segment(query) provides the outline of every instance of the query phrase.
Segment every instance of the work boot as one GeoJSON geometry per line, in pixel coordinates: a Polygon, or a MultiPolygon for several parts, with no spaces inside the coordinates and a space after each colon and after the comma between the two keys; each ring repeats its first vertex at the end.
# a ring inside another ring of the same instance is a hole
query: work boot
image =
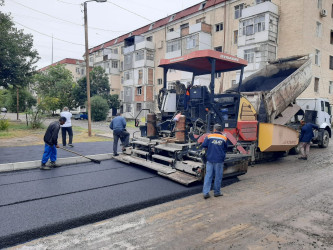
{"type": "Polygon", "coordinates": [[[118,153],[114,153],[113,156],[119,156],[119,154],[118,153]]]}
{"type": "Polygon", "coordinates": [[[204,194],[203,198],[204,196],[204,199],[206,199],[210,198],[210,194],[208,193],[209,194],[204,194]]]}
{"type": "Polygon", "coordinates": [[[215,196],[214,197],[224,196],[223,195],[222,193],[218,193],[213,195],[215,196]]]}
{"type": "Polygon", "coordinates": [[[47,164],[43,163],[42,162],[40,169],[43,170],[49,170],[52,168],[50,167],[45,165],[47,164]]]}
{"type": "Polygon", "coordinates": [[[68,144],[69,147],[74,147],[73,144],[68,144]]]}
{"type": "Polygon", "coordinates": [[[57,165],[56,162],[51,162],[51,163],[50,167],[55,168],[60,167],[60,165],[57,165]]]}

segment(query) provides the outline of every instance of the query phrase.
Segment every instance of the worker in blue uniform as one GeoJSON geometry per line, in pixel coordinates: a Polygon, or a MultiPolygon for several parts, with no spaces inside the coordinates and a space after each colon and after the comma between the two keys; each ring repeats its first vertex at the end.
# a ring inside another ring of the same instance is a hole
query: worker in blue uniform
{"type": "Polygon", "coordinates": [[[301,155],[302,156],[297,159],[303,160],[307,160],[308,158],[309,153],[310,149],[310,143],[312,139],[314,136],[313,129],[319,129],[318,125],[313,124],[311,123],[307,123],[303,120],[300,122],[302,127],[301,130],[301,134],[299,140],[300,144],[299,144],[301,155]]]}
{"type": "Polygon", "coordinates": [[[126,131],[126,121],[124,117],[122,117],[120,113],[117,113],[115,118],[113,118],[110,124],[110,129],[113,130],[113,136],[114,140],[113,147],[113,154],[114,156],[118,156],[117,149],[119,139],[120,139],[123,145],[123,151],[129,144],[129,138],[130,134],[126,131]]]}
{"type": "Polygon", "coordinates": [[[202,147],[206,149],[206,156],[207,160],[206,167],[206,172],[204,180],[203,191],[203,195],[205,199],[210,197],[209,191],[210,193],[213,176],[214,178],[214,197],[222,196],[221,188],[223,173],[224,162],[227,150],[227,138],[222,132],[222,126],[215,123],[213,133],[208,135],[203,142],[202,147]]]}

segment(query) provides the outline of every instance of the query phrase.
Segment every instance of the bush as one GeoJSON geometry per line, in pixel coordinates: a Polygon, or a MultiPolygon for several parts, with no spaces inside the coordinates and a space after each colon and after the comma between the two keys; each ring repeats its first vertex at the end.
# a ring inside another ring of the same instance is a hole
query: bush
{"type": "Polygon", "coordinates": [[[4,131],[4,130],[8,131],[9,126],[9,122],[8,119],[1,118],[0,121],[0,131],[4,131]]]}
{"type": "Polygon", "coordinates": [[[36,129],[43,128],[43,121],[45,121],[45,117],[46,117],[43,110],[39,104],[34,110],[30,110],[27,112],[28,116],[28,122],[32,129],[36,129]]]}
{"type": "Polygon", "coordinates": [[[91,116],[93,121],[103,121],[106,119],[109,108],[107,101],[108,100],[106,100],[99,96],[93,96],[91,99],[91,116]]]}

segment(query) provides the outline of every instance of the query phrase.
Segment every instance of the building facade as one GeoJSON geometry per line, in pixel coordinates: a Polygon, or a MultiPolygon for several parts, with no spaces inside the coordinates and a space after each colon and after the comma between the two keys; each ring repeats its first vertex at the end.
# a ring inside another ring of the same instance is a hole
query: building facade
{"type": "MultiPolygon", "coordinates": [[[[111,90],[120,95],[122,103],[122,112],[128,117],[134,117],[143,109],[156,110],[156,101],[158,93],[163,85],[163,70],[158,67],[160,59],[181,56],[196,50],[213,49],[243,58],[249,63],[244,72],[245,78],[266,65],[270,60],[297,55],[312,55],[313,65],[313,79],[310,85],[301,97],[319,97],[328,98],[333,104],[333,0],[232,0],[207,0],[193,6],[93,48],[89,52],[91,66],[102,66],[109,75],[111,90]]],[[[215,92],[222,92],[238,83],[239,76],[236,72],[217,74],[215,92]]],[[[172,70],[168,75],[168,88],[172,88],[175,81],[178,80],[185,84],[191,81],[191,74],[172,70]]],[[[205,85],[209,83],[209,77],[202,76],[196,80],[195,84],[205,85]]]]}

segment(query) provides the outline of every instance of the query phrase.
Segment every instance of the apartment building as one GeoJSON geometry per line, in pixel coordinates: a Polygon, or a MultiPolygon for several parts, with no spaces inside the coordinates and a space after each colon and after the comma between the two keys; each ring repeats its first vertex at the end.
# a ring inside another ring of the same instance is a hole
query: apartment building
{"type": "MultiPolygon", "coordinates": [[[[207,0],[110,41],[90,49],[89,55],[91,65],[98,65],[103,67],[109,76],[111,88],[115,93],[119,93],[122,104],[122,110],[127,117],[135,117],[141,109],[156,110],[156,98],[163,85],[163,70],[158,67],[160,59],[181,56],[196,50],[213,49],[234,55],[246,59],[249,63],[245,69],[244,76],[248,76],[265,66],[268,61],[295,55],[311,54],[313,61],[313,81],[306,91],[302,95],[302,97],[320,97],[329,98],[333,104],[333,0],[207,0]]],[[[239,74],[233,73],[216,74],[216,92],[221,92],[238,83],[239,74]]],[[[176,79],[185,84],[191,81],[191,74],[172,70],[168,75],[168,88],[172,88],[176,79]]],[[[195,80],[195,84],[205,85],[209,83],[209,77],[204,76],[195,80]]]]}
{"type": "Polygon", "coordinates": [[[75,81],[85,76],[86,74],[85,65],[85,61],[83,60],[68,58],[64,58],[66,59],[61,60],[50,65],[42,68],[38,70],[38,71],[42,72],[47,70],[49,67],[58,65],[59,64],[64,65],[66,69],[68,69],[72,74],[75,81]]]}

